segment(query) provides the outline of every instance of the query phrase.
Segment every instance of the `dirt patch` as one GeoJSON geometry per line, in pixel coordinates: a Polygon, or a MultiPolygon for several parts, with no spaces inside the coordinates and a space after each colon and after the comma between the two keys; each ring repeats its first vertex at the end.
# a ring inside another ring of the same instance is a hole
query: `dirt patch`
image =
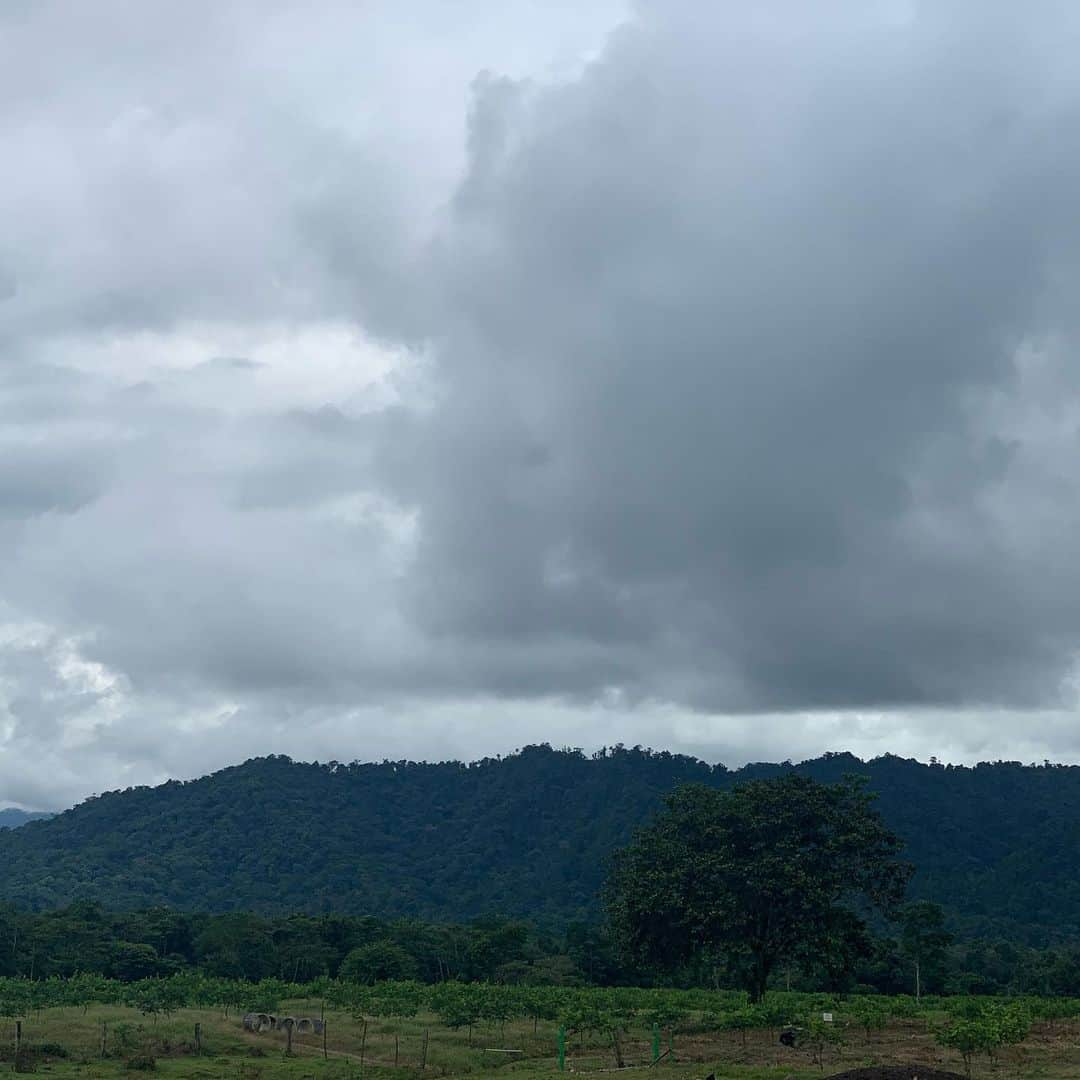
{"type": "Polygon", "coordinates": [[[852,1070],[830,1076],[827,1080],[966,1080],[960,1073],[942,1071],[928,1067],[907,1065],[909,1066],[869,1067],[852,1070]]]}

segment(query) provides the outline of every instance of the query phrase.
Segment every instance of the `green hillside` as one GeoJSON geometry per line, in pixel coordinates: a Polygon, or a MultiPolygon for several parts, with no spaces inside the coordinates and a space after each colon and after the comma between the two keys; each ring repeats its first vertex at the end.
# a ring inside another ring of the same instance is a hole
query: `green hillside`
{"type": "Polygon", "coordinates": [[[51,817],[51,814],[45,813],[28,812],[15,808],[0,809],[0,829],[11,828],[17,828],[33,820],[41,820],[51,817]]]}
{"type": "Polygon", "coordinates": [[[596,895],[608,854],[657,808],[661,794],[688,780],[720,786],[794,767],[822,781],[857,772],[868,777],[886,821],[908,840],[908,855],[918,868],[912,892],[945,905],[959,932],[1038,944],[1071,938],[1080,916],[1080,768],[1004,763],[948,768],[888,756],[865,763],[849,755],[830,755],[798,765],[753,765],[737,771],[670,754],[619,748],[591,756],[540,746],[500,759],[461,763],[300,764],[283,757],[258,758],[195,781],[102,794],[56,817],[0,833],[0,897],[37,910],[89,898],[115,910],[167,905],[189,910],[365,913],[458,921],[489,913],[526,917],[552,926],[597,916],[596,895]]]}

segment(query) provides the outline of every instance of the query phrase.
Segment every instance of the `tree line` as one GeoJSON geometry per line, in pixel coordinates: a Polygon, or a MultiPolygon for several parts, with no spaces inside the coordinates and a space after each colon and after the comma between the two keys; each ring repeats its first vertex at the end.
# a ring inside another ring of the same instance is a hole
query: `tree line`
{"type": "MultiPolygon", "coordinates": [[[[386,979],[406,979],[429,985],[447,981],[486,982],[509,986],[690,987],[736,989],[740,983],[732,972],[690,963],[672,972],[631,961],[604,925],[578,923],[557,934],[523,922],[492,919],[457,925],[333,915],[267,917],[252,913],[194,914],[162,908],[136,912],[110,912],[93,903],[81,902],[56,911],[35,913],[0,908],[0,975],[36,981],[82,973],[128,982],[183,973],[235,980],[345,978],[365,985],[386,979]]],[[[915,960],[920,961],[921,992],[928,994],[1032,994],[1080,997],[1080,946],[1033,948],[1006,941],[954,941],[946,931],[934,931],[942,912],[931,910],[930,929],[923,932],[922,953],[901,922],[869,934],[869,950],[838,976],[824,963],[807,971],[791,963],[773,971],[770,986],[779,989],[915,995],[915,960]]]]}

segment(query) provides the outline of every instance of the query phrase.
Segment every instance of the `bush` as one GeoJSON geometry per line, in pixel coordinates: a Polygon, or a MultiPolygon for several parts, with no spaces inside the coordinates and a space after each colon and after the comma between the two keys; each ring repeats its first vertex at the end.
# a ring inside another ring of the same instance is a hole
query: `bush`
{"type": "Polygon", "coordinates": [[[55,1042],[44,1042],[36,1044],[34,1048],[37,1053],[43,1057],[64,1059],[70,1056],[68,1049],[62,1044],[55,1042]]]}
{"type": "Polygon", "coordinates": [[[1003,1045],[1012,1045],[1024,1042],[1030,1029],[1031,1016],[1027,1008],[1020,1004],[980,1003],[980,1008],[974,1011],[969,1008],[962,1010],[970,1015],[957,1015],[950,1023],[936,1029],[934,1033],[939,1044],[957,1050],[962,1056],[966,1072],[970,1077],[973,1058],[979,1053],[984,1053],[992,1059],[1003,1045]]]}
{"type": "Polygon", "coordinates": [[[802,1042],[810,1049],[813,1062],[822,1068],[824,1064],[824,1055],[827,1048],[834,1048],[838,1055],[847,1041],[845,1027],[837,1021],[830,1022],[823,1020],[820,1013],[816,1013],[802,1021],[800,1026],[802,1030],[802,1042]]]}
{"type": "Polygon", "coordinates": [[[868,1041],[874,1032],[883,1030],[887,1027],[889,1019],[889,1012],[885,1005],[875,999],[862,999],[852,1001],[846,1012],[852,1021],[864,1029],[868,1041]]]}
{"type": "Polygon", "coordinates": [[[118,1022],[108,1030],[106,1038],[106,1045],[109,1056],[123,1056],[132,1052],[143,1045],[147,1033],[143,1025],[124,1022],[118,1022]]]}
{"type": "Polygon", "coordinates": [[[756,1030],[764,1026],[756,1009],[752,1007],[745,1007],[719,1015],[716,1019],[717,1030],[738,1032],[743,1046],[746,1047],[746,1032],[756,1030]]]}
{"type": "Polygon", "coordinates": [[[37,1056],[30,1048],[23,1047],[14,1055],[13,1071],[16,1073],[31,1073],[36,1072],[37,1056]]]}

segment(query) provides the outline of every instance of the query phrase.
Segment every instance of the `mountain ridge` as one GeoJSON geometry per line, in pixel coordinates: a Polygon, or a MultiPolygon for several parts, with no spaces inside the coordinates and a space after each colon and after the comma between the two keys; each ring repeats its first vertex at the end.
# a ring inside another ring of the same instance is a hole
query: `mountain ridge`
{"type": "Polygon", "coordinates": [[[19,828],[31,821],[47,819],[55,815],[50,812],[27,811],[14,807],[0,808],[0,829],[10,829],[19,828]]]}
{"type": "Polygon", "coordinates": [[[51,818],[0,833],[0,898],[37,910],[87,898],[120,910],[161,904],[189,910],[331,911],[460,921],[494,912],[555,925],[598,917],[597,894],[607,856],[658,808],[662,795],[683,781],[723,786],[792,769],[826,782],[850,773],[866,776],[886,821],[907,840],[916,871],[912,893],[943,903],[962,934],[1002,936],[1034,944],[1067,938],[1080,913],[1080,766],[996,762],[972,766],[926,764],[889,755],[865,761],[840,752],[799,763],[756,763],[733,770],[681,755],[618,747],[591,755],[539,745],[505,756],[472,762],[301,763],[281,756],[255,758],[201,778],[103,793],[51,818]]]}

